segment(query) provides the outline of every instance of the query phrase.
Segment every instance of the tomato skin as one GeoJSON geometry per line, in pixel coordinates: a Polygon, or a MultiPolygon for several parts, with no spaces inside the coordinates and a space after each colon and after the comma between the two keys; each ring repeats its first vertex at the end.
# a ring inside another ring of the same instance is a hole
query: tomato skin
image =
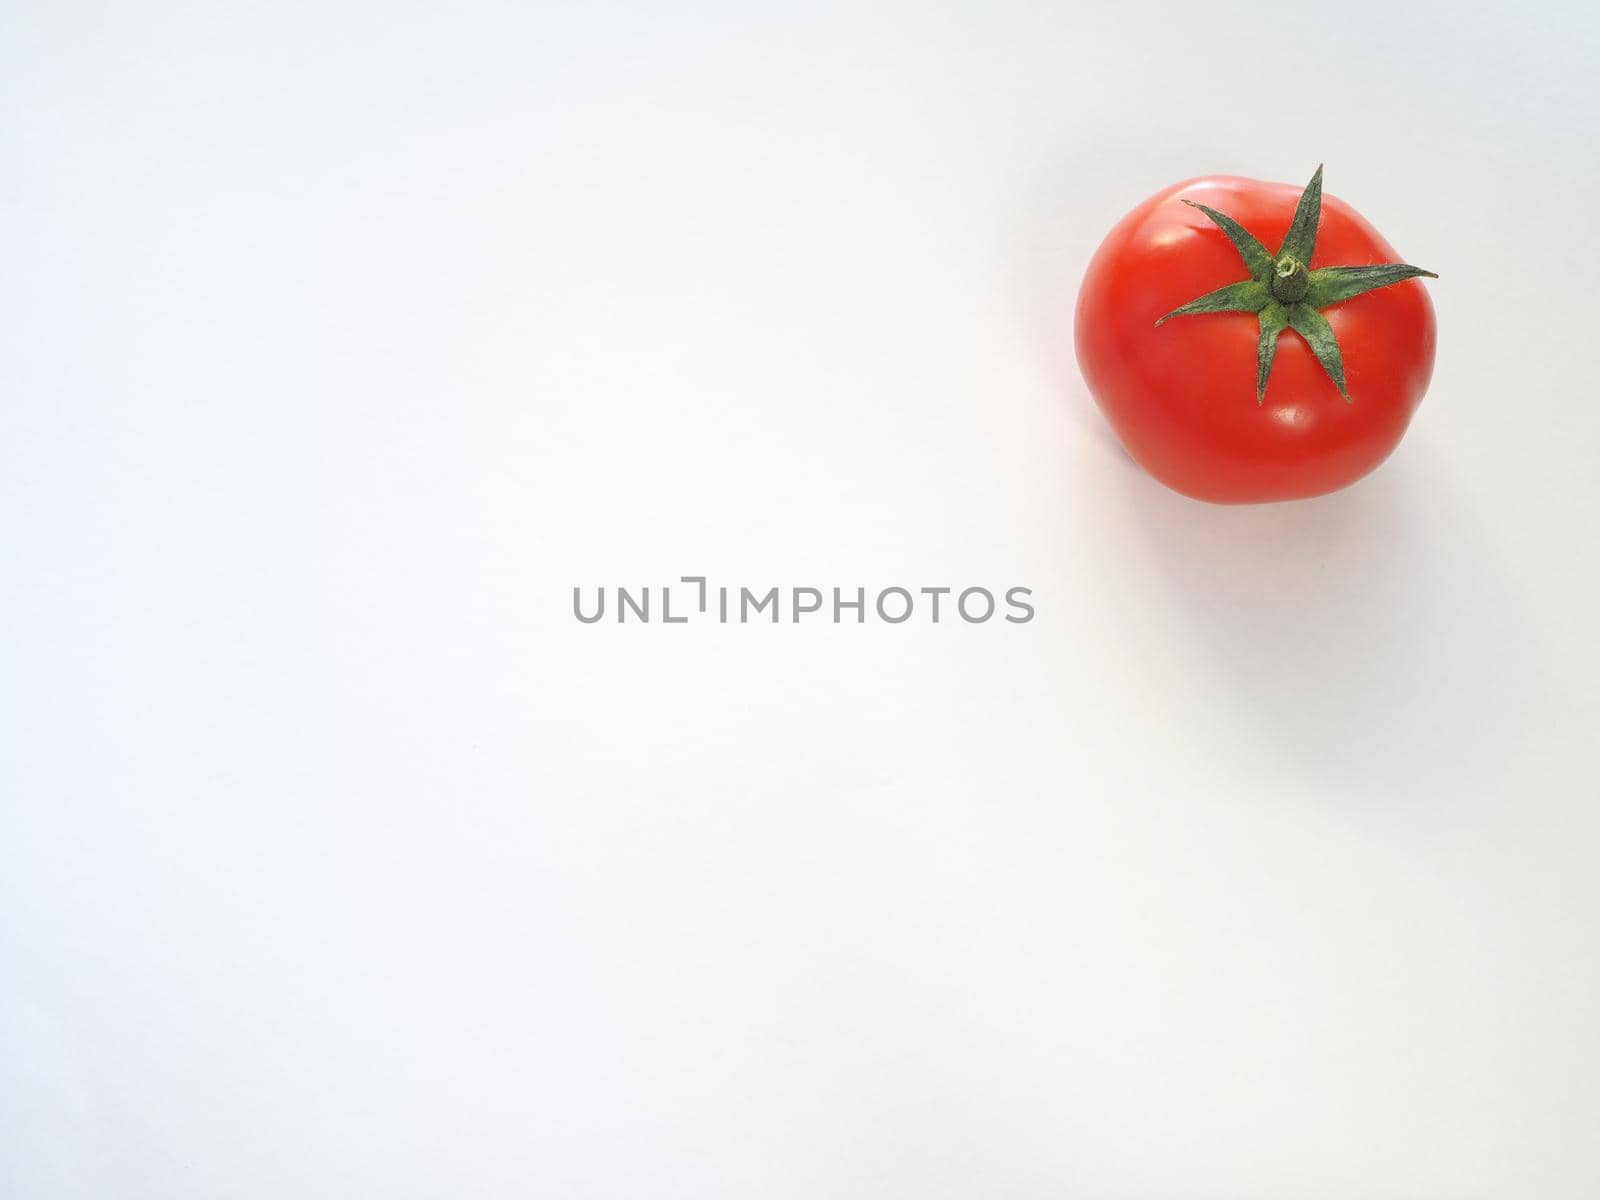
{"type": "MultiPolygon", "coordinates": [[[[1417,279],[1374,290],[1323,309],[1341,347],[1351,402],[1345,401],[1308,346],[1293,331],[1282,334],[1262,405],[1256,399],[1258,320],[1250,313],[1199,314],[1174,318],[1157,329],[1156,320],[1180,305],[1249,274],[1222,230],[1179,197],[1203,203],[1235,219],[1273,251],[1288,230],[1302,188],[1229,176],[1209,176],[1173,185],[1140,204],[1111,231],[1090,262],[1078,299],[1075,337],[1078,362],[1090,390],[1132,458],[1163,483],[1191,497],[1218,503],[1252,503],[1312,497],[1342,488],[1374,470],[1399,443],[1429,383],[1435,358],[1436,330],[1431,300],[1417,279]]],[[[1404,261],[1350,205],[1325,194],[1312,268],[1404,261]]]]}

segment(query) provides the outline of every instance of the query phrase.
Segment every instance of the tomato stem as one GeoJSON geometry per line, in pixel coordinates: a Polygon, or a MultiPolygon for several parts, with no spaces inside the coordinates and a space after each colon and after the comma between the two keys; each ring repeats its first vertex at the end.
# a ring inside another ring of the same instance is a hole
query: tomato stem
{"type": "Polygon", "coordinates": [[[1283,304],[1294,304],[1303,300],[1309,287],[1308,272],[1302,263],[1291,255],[1285,254],[1275,262],[1269,285],[1272,295],[1283,304]]]}

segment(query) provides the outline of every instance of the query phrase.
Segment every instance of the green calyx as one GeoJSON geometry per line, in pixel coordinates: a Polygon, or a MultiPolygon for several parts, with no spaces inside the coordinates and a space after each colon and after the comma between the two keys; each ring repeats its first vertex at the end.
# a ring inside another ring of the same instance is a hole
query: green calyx
{"type": "Polygon", "coordinates": [[[1347,389],[1341,352],[1331,327],[1320,310],[1335,303],[1418,276],[1436,278],[1435,273],[1404,264],[1310,268],[1320,218],[1323,168],[1319,166],[1300,198],[1290,228],[1276,255],[1229,216],[1194,201],[1182,201],[1202,211],[1229,239],[1243,260],[1251,278],[1219,288],[1173,310],[1155,322],[1157,326],[1174,317],[1217,312],[1252,312],[1259,318],[1257,401],[1262,404],[1281,332],[1291,328],[1304,339],[1348,403],[1352,399],[1347,389]]]}

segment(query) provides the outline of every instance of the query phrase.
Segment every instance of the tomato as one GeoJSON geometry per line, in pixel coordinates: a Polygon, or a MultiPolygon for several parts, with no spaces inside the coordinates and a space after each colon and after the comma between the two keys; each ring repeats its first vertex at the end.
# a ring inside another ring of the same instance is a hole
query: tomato
{"type": "Polygon", "coordinates": [[[1219,503],[1250,503],[1310,497],[1342,488],[1374,470],[1399,443],[1427,388],[1435,358],[1436,330],[1431,302],[1416,276],[1430,273],[1401,265],[1389,244],[1349,204],[1321,194],[1321,168],[1307,189],[1231,176],[1200,177],[1169,187],[1139,205],[1112,230],[1094,256],[1081,286],[1076,315],[1076,352],[1088,387],[1131,456],[1158,480],[1191,497],[1219,503]],[[1328,270],[1394,264],[1383,271],[1328,270]],[[1306,251],[1302,264],[1290,252],[1296,244],[1306,251]],[[1243,228],[1230,234],[1227,217],[1243,228]]]}

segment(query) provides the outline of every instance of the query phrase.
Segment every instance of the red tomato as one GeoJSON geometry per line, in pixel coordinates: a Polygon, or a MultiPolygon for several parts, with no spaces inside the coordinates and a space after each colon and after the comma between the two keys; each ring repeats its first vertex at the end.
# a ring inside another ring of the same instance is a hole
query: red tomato
{"type": "MultiPolygon", "coordinates": [[[[1342,351],[1348,402],[1301,334],[1287,329],[1281,334],[1262,403],[1256,400],[1259,319],[1251,312],[1206,312],[1155,322],[1195,298],[1250,275],[1222,228],[1179,198],[1208,206],[1233,219],[1274,253],[1289,231],[1301,188],[1225,175],[1178,183],[1140,204],[1114,228],[1096,252],[1081,287],[1076,314],[1076,351],[1087,385],[1131,456],[1160,481],[1189,496],[1218,503],[1249,503],[1310,497],[1342,488],[1376,468],[1400,441],[1430,381],[1437,334],[1431,301],[1414,278],[1333,303],[1322,310],[1342,351]]],[[[1394,250],[1358,212],[1336,198],[1324,197],[1310,269],[1399,262],[1394,250]]]]}

